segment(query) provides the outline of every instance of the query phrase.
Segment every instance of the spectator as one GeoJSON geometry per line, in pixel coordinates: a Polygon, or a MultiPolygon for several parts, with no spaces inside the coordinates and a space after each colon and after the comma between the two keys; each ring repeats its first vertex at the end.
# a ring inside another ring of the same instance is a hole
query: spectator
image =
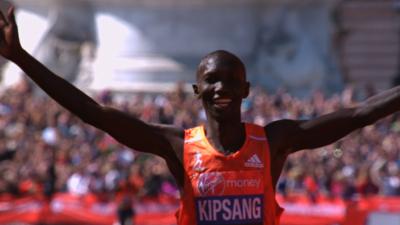
{"type": "MultiPolygon", "coordinates": [[[[5,157],[0,165],[0,194],[27,195],[44,192],[48,194],[53,191],[62,192],[68,191],[79,195],[104,190],[113,193],[121,191],[121,183],[128,182],[132,186],[144,191],[136,194],[141,197],[158,197],[163,196],[176,197],[177,188],[163,161],[156,157],[137,152],[128,151],[109,136],[84,124],[46,97],[35,95],[26,80],[0,94],[0,155],[12,153],[13,157],[5,157]],[[54,150],[55,168],[50,160],[45,151],[54,150]]],[[[311,154],[307,152],[299,152],[289,157],[276,191],[286,196],[295,193],[349,198],[374,194],[393,196],[400,196],[400,139],[397,138],[400,125],[399,117],[395,115],[363,129],[334,144],[315,151],[311,154]],[[302,165],[315,165],[311,170],[302,165]]],[[[242,106],[243,118],[248,122],[254,122],[262,125],[281,118],[312,118],[344,106],[355,104],[356,93],[350,88],[329,98],[316,91],[310,100],[298,99],[281,90],[276,95],[271,95],[259,88],[254,88],[242,106]]],[[[180,88],[166,95],[148,94],[135,94],[126,101],[115,102],[112,93],[108,91],[100,94],[99,98],[107,104],[113,105],[130,112],[145,120],[173,124],[185,127],[190,127],[204,120],[204,113],[200,109],[200,105],[180,88]]]]}

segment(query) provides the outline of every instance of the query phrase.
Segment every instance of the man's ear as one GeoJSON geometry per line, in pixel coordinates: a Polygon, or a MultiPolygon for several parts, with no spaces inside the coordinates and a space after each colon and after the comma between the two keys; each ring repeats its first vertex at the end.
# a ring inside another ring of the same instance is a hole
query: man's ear
{"type": "Polygon", "coordinates": [[[250,82],[246,82],[244,90],[243,99],[248,97],[250,89],[250,82]]]}
{"type": "Polygon", "coordinates": [[[198,86],[196,84],[192,84],[193,91],[195,95],[198,95],[199,93],[198,86]]]}

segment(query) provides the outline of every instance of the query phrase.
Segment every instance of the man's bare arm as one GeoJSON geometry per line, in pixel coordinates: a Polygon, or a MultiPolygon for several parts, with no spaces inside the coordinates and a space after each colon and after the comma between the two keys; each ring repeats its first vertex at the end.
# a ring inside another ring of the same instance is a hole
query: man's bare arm
{"type": "Polygon", "coordinates": [[[332,143],[336,141],[355,130],[374,123],[380,119],[385,117],[400,110],[400,86],[383,92],[368,99],[355,107],[342,109],[332,113],[327,114],[311,120],[282,120],[273,122],[267,125],[265,129],[271,135],[270,140],[272,146],[280,152],[284,152],[287,154],[304,149],[312,149],[324,146],[332,143]]]}
{"type": "MultiPolygon", "coordinates": [[[[15,22],[13,9],[10,9],[7,16],[7,20],[1,15],[0,23],[1,31],[0,54],[14,62],[40,87],[51,97],[61,105],[84,121],[108,133],[122,143],[136,150],[153,153],[161,156],[165,158],[176,158],[176,152],[179,148],[175,147],[183,135],[183,130],[176,128],[146,123],[123,112],[112,108],[100,105],[88,96],[68,82],[52,72],[23,49],[20,44],[18,36],[17,24],[15,22]]],[[[47,109],[37,109],[41,111],[47,109]]]]}

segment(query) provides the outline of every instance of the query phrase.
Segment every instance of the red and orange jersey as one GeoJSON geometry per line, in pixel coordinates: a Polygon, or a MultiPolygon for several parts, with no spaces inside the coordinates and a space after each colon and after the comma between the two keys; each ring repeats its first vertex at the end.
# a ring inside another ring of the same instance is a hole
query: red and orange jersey
{"type": "Polygon", "coordinates": [[[229,224],[252,224],[267,225],[278,224],[281,212],[281,208],[277,205],[270,171],[270,155],[268,142],[263,127],[250,124],[246,124],[246,139],[244,144],[240,150],[232,154],[227,156],[219,152],[211,146],[206,137],[203,126],[196,127],[185,131],[184,159],[185,177],[184,192],[181,201],[181,206],[178,212],[178,225],[184,225],[195,224],[200,225],[229,224]]]}

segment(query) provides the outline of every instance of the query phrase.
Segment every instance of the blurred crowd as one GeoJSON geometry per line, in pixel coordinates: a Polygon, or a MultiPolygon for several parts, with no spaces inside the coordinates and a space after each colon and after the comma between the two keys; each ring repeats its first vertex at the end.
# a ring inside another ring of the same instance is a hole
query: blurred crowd
{"type": "MultiPolygon", "coordinates": [[[[0,95],[0,155],[10,154],[9,158],[0,162],[0,196],[22,196],[39,195],[50,196],[56,192],[67,192],[78,195],[96,194],[100,196],[114,197],[119,193],[129,193],[137,197],[178,198],[179,192],[176,185],[163,160],[153,155],[138,152],[119,144],[105,133],[85,124],[42,93],[38,93],[29,82],[24,81],[14,87],[2,91],[0,95]]],[[[373,125],[354,132],[345,138],[331,145],[311,151],[301,151],[290,156],[277,186],[277,192],[285,196],[293,194],[306,194],[311,197],[325,196],[349,199],[371,195],[400,196],[400,121],[397,115],[393,115],[373,125]]],[[[343,92],[327,97],[317,90],[307,99],[295,98],[283,90],[270,94],[259,88],[253,88],[249,97],[242,104],[243,120],[261,125],[283,118],[307,120],[344,107],[351,107],[367,95],[361,97],[350,88],[346,88],[343,92]]],[[[132,94],[127,97],[118,97],[106,91],[94,96],[98,102],[121,109],[145,121],[157,123],[172,124],[186,128],[195,126],[205,121],[205,115],[200,103],[192,94],[184,92],[182,86],[178,85],[176,90],[170,93],[158,94],[132,94]]]]}

